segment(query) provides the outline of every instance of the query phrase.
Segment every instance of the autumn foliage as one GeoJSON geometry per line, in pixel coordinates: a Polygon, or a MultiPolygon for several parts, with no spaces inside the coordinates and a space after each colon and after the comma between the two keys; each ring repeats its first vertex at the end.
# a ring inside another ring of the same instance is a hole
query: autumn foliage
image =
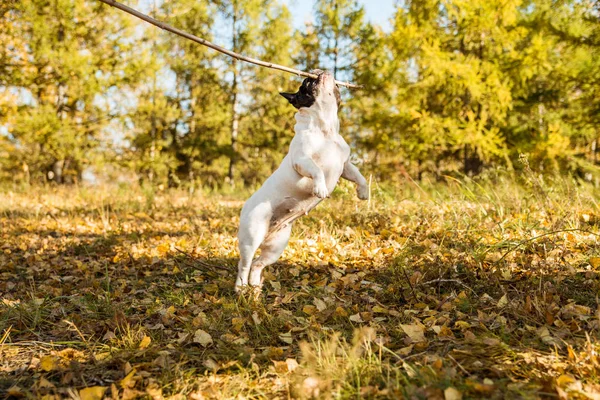
{"type": "MultiPolygon", "coordinates": [[[[521,171],[520,155],[525,153],[534,169],[548,175],[567,174],[591,181],[598,180],[600,108],[600,10],[597,2],[574,0],[414,0],[398,2],[384,21],[370,21],[363,4],[355,0],[315,0],[311,19],[299,27],[287,2],[272,0],[167,0],[123,2],[171,25],[245,55],[306,70],[330,69],[338,79],[361,83],[365,88],[359,91],[342,90],[341,131],[367,169],[380,179],[396,180],[406,173],[415,179],[465,175],[474,176],[498,167],[521,171]]],[[[85,178],[109,181],[123,177],[169,187],[247,187],[262,182],[280,162],[293,134],[293,110],[277,92],[297,90],[300,80],[287,74],[246,64],[150,25],[98,1],[50,0],[7,0],[0,5],[0,181],[18,183],[76,183],[85,178]]]]}

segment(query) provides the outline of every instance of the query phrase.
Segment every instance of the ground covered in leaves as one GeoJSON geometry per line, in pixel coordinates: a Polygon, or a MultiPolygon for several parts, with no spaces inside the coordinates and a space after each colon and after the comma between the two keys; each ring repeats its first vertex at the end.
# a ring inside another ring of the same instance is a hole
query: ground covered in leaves
{"type": "Polygon", "coordinates": [[[600,264],[598,191],[564,182],[553,186],[519,185],[501,179],[487,183],[450,181],[430,187],[413,183],[393,189],[373,186],[371,202],[358,202],[350,185],[342,185],[331,198],[295,224],[290,244],[280,261],[268,270],[261,298],[238,297],[232,290],[237,260],[236,231],[244,194],[231,195],[143,190],[124,187],[10,190],[0,191],[0,397],[33,398],[129,399],[134,398],[395,398],[418,399],[515,398],[600,398],[600,264]]]}

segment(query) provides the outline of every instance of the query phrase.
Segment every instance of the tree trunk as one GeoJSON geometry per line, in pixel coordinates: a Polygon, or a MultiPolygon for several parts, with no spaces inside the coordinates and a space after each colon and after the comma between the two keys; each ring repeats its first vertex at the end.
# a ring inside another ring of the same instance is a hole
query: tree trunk
{"type": "Polygon", "coordinates": [[[234,93],[234,99],[232,103],[232,110],[231,133],[231,151],[229,167],[228,174],[229,182],[232,187],[235,186],[234,175],[234,171],[237,154],[237,144],[239,121],[239,116],[236,109],[237,103],[237,93],[234,93]]]}
{"type": "MultiPolygon", "coordinates": [[[[237,145],[239,121],[238,109],[238,79],[237,62],[234,58],[232,62],[233,77],[231,89],[231,111],[232,115],[231,120],[231,135],[230,160],[228,172],[228,177],[229,183],[233,188],[235,185],[234,177],[235,173],[235,165],[237,154],[237,145]]],[[[234,7],[232,13],[232,45],[233,51],[238,51],[237,46],[237,32],[236,28],[237,18],[237,11],[234,4],[234,7]]]]}
{"type": "Polygon", "coordinates": [[[62,184],[63,182],[63,171],[65,163],[65,162],[64,158],[63,160],[59,160],[55,161],[52,167],[52,171],[54,175],[53,180],[58,184],[62,184]]]}
{"type": "Polygon", "coordinates": [[[463,170],[464,174],[471,177],[477,175],[481,172],[483,166],[483,162],[479,156],[476,151],[470,152],[469,145],[465,145],[464,147],[463,170]]]}

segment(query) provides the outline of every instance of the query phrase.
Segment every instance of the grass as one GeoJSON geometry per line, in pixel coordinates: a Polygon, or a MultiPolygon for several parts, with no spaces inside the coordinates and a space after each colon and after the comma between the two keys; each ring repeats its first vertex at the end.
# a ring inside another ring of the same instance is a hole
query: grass
{"type": "Polygon", "coordinates": [[[568,181],[547,183],[531,174],[521,184],[501,175],[481,181],[447,179],[446,183],[407,183],[399,187],[373,185],[371,202],[358,202],[351,186],[343,182],[331,198],[295,224],[290,244],[279,263],[267,270],[263,294],[258,300],[238,296],[232,291],[237,259],[236,234],[239,212],[248,192],[227,195],[119,187],[6,189],[0,193],[0,395],[16,398],[98,398],[98,394],[114,398],[405,398],[409,399],[506,398],[598,398],[600,394],[599,320],[600,266],[598,189],[568,181]],[[101,388],[93,395],[84,388],[101,388]]]}

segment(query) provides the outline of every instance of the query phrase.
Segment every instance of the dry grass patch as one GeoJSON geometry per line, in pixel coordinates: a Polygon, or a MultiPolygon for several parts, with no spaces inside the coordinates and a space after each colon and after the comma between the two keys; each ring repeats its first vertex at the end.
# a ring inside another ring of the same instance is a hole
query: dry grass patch
{"type": "Polygon", "coordinates": [[[11,397],[152,398],[183,397],[197,398],[441,398],[600,398],[599,316],[600,270],[598,193],[592,188],[563,183],[546,187],[518,185],[500,178],[492,184],[450,182],[445,185],[375,189],[370,205],[354,199],[352,186],[343,185],[334,196],[296,224],[290,244],[279,263],[267,271],[263,295],[257,301],[235,295],[233,285],[237,260],[236,232],[242,196],[115,188],[45,189],[0,192],[0,393],[11,397]]]}

